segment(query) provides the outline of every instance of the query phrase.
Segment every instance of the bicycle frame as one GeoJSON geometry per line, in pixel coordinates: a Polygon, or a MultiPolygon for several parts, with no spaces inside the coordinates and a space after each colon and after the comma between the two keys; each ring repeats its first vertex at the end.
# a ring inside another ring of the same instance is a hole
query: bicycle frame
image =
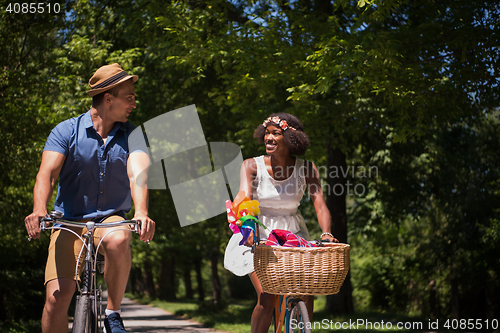
{"type": "Polygon", "coordinates": [[[285,332],[288,332],[289,324],[290,302],[289,298],[282,295],[280,295],[276,300],[274,307],[274,319],[273,317],[274,323],[275,333],[279,333],[283,332],[283,328],[285,328],[285,332]],[[283,327],[283,323],[286,325],[283,327]]]}
{"type": "MultiPolygon", "coordinates": [[[[299,303],[304,303],[300,296],[294,295],[278,295],[274,305],[274,315],[272,324],[274,324],[274,333],[288,333],[290,332],[292,316],[292,311],[295,307],[299,307],[299,303]]],[[[253,254],[257,245],[260,243],[260,234],[259,227],[255,224],[254,241],[251,250],[253,254]]],[[[302,324],[307,324],[309,321],[309,315],[307,314],[306,318],[301,318],[302,324]]],[[[311,331],[308,329],[302,330],[300,331],[306,333],[311,331]]],[[[305,308],[305,304],[302,305],[307,313],[307,308],[305,308]]]]}
{"type": "Polygon", "coordinates": [[[83,264],[83,268],[81,282],[77,284],[79,293],[76,297],[77,301],[72,331],[75,333],[84,332],[99,332],[101,327],[101,322],[100,318],[102,311],[97,307],[100,302],[101,293],[100,286],[97,289],[96,275],[97,261],[97,255],[103,240],[111,233],[120,230],[139,232],[140,222],[133,220],[128,220],[105,223],[95,223],[94,221],[80,222],[75,222],[62,220],[62,214],[55,212],[51,212],[51,214],[45,217],[40,219],[40,231],[55,229],[60,230],[64,230],[70,232],[79,238],[83,244],[78,257],[75,270],[75,280],[78,281],[78,274],[81,256],[84,249],[87,250],[83,264]],[[109,231],[102,237],[97,247],[94,247],[94,230],[97,228],[110,228],[116,227],[109,231]],[[87,232],[81,235],[67,227],[87,228],[87,232]],[[133,226],[135,229],[125,228],[115,228],[120,226],[133,226]],[[53,223],[53,227],[46,227],[47,222],[53,223]],[[54,224],[60,224],[61,226],[54,226],[54,224]]]}
{"type": "Polygon", "coordinates": [[[311,333],[310,320],[306,305],[302,298],[296,295],[279,295],[274,306],[274,315],[272,324],[274,324],[274,329],[273,333],[286,333],[298,331],[302,333],[311,333]]]}

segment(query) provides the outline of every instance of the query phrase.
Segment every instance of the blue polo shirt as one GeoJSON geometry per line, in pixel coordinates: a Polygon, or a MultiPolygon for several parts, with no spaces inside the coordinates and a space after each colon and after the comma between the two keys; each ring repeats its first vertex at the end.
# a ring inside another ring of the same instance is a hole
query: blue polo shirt
{"type": "Polygon", "coordinates": [[[65,160],[59,175],[58,191],[54,207],[55,210],[63,213],[65,219],[72,220],[91,219],[98,221],[109,215],[119,215],[125,218],[125,213],[131,210],[131,196],[129,179],[127,173],[127,161],[129,154],[128,137],[135,127],[130,122],[122,123],[116,123],[107,138],[106,145],[93,126],[90,111],[79,116],[62,122],[51,131],[43,151],[54,151],[65,155],[65,160]]]}

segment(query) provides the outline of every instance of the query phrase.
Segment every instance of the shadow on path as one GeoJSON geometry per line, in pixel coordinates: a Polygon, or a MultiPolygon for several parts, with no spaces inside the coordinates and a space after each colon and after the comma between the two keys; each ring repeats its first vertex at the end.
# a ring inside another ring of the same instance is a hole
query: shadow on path
{"type": "MultiPolygon", "coordinates": [[[[157,308],[151,306],[138,304],[125,297],[122,303],[121,314],[127,333],[141,333],[145,332],[150,333],[226,333],[221,331],[215,331],[214,329],[203,327],[200,323],[179,317],[167,312],[163,309],[157,308]]],[[[103,294],[103,308],[105,308],[106,299],[106,293],[103,294]]]]}
{"type": "Polygon", "coordinates": [[[157,333],[169,332],[172,333],[186,333],[190,332],[209,333],[224,333],[222,332],[217,332],[213,329],[205,328],[200,324],[191,320],[181,318],[169,313],[164,310],[146,305],[141,305],[134,302],[129,299],[125,298],[122,304],[122,317],[128,333],[140,332],[157,333]]]}

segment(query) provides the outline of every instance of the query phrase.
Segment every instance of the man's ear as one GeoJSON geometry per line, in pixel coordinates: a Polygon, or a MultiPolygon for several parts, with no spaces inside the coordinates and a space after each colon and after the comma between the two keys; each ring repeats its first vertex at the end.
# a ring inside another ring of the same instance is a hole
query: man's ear
{"type": "Polygon", "coordinates": [[[104,96],[104,101],[108,103],[112,102],[111,101],[111,98],[112,94],[108,93],[107,91],[104,96]]]}

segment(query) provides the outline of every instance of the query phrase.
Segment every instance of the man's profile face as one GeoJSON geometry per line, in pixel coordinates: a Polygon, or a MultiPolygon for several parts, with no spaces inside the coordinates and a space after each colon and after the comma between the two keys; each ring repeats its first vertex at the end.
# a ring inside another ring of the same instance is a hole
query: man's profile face
{"type": "Polygon", "coordinates": [[[136,108],[135,93],[134,82],[130,79],[122,83],[115,88],[119,91],[116,97],[111,94],[106,94],[105,99],[110,99],[111,103],[110,108],[107,116],[116,122],[127,122],[128,118],[132,111],[132,110],[136,108]]]}

